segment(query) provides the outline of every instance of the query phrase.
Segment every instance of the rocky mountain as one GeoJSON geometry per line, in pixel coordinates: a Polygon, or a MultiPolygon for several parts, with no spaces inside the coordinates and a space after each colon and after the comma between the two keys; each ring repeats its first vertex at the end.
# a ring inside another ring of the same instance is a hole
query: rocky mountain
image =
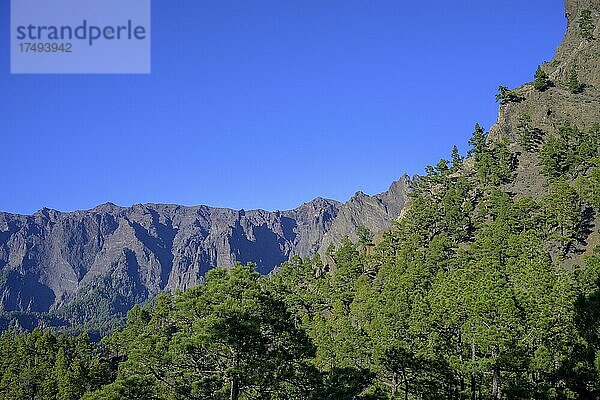
{"type": "Polygon", "coordinates": [[[0,213],[0,312],[52,313],[71,323],[83,323],[100,315],[109,316],[125,312],[135,303],[141,303],[164,291],[184,290],[201,282],[205,272],[217,266],[229,267],[237,263],[255,262],[260,273],[268,273],[292,256],[313,256],[324,246],[338,243],[344,235],[353,235],[357,227],[364,226],[375,232],[386,228],[399,215],[411,186],[411,179],[403,177],[386,192],[375,196],[358,193],[344,205],[336,201],[318,198],[293,210],[279,212],[233,210],[203,206],[189,207],[174,205],[148,204],[126,208],[107,203],[90,210],[67,213],[43,209],[30,216],[0,213]]]}
{"type": "Polygon", "coordinates": [[[408,193],[407,188],[411,188],[414,180],[405,175],[399,180],[393,183],[388,191],[375,196],[369,196],[361,192],[357,192],[348,202],[341,206],[335,219],[333,220],[329,230],[325,233],[321,244],[319,253],[323,255],[329,246],[339,244],[343,237],[347,236],[353,241],[357,241],[356,227],[365,227],[373,233],[382,231],[390,226],[390,216],[396,217],[400,215],[402,209],[408,200],[408,193]]]}
{"type": "MultiPolygon", "coordinates": [[[[530,196],[537,200],[549,192],[548,177],[542,169],[544,148],[551,139],[563,136],[562,130],[566,125],[581,131],[600,133],[600,0],[565,0],[567,31],[552,60],[544,63],[539,67],[547,74],[549,85],[545,90],[536,89],[533,81],[514,89],[517,99],[500,105],[498,119],[495,125],[490,128],[489,141],[504,141],[516,156],[516,177],[505,189],[517,196],[530,196]],[[527,134],[532,142],[529,148],[523,142],[527,134]]],[[[589,229],[590,236],[570,255],[572,263],[579,263],[600,242],[598,218],[590,214],[589,229]]],[[[564,154],[555,156],[556,158],[571,156],[564,154]]],[[[564,179],[571,180],[570,176],[566,173],[564,179]]]]}
{"type": "MultiPolygon", "coordinates": [[[[337,245],[346,234],[356,240],[355,230],[362,225],[374,233],[386,229],[402,212],[414,181],[405,176],[393,184],[388,191],[372,197],[359,192],[345,204],[318,198],[293,210],[278,212],[231,210],[202,206],[194,207],[148,204],[124,208],[108,203],[91,210],[66,213],[44,209],[30,216],[0,213],[0,312],[18,314],[19,318],[37,313],[57,318],[48,323],[75,324],[122,314],[133,304],[146,301],[162,291],[175,291],[199,284],[207,271],[217,266],[231,266],[237,262],[255,262],[260,273],[268,273],[290,257],[323,254],[330,245],[337,245]]],[[[543,147],[554,137],[560,137],[565,123],[585,132],[600,132],[600,128],[594,131],[600,116],[600,0],[566,0],[567,32],[553,60],[540,66],[548,85],[541,89],[530,82],[511,91],[501,103],[497,123],[490,129],[488,141],[504,143],[514,156],[516,175],[503,189],[518,196],[528,196],[539,199],[549,192],[548,179],[542,168],[543,147]]],[[[586,229],[589,234],[569,255],[575,264],[600,242],[598,218],[592,213],[586,229]]]]}

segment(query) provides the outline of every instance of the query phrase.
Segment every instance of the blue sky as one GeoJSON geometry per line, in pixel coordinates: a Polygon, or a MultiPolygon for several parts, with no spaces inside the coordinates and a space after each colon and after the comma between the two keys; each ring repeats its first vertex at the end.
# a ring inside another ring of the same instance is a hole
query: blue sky
{"type": "Polygon", "coordinates": [[[448,156],[453,143],[463,151],[476,120],[489,128],[498,114],[494,96],[498,85],[515,86],[530,80],[538,64],[551,58],[565,30],[563,0],[452,1],[282,0],[202,0],[152,1],[152,75],[9,75],[9,1],[0,0],[0,103],[0,149],[2,168],[0,211],[31,213],[45,206],[63,211],[90,208],[107,200],[123,206],[151,202],[192,205],[201,204],[235,208],[289,209],[318,196],[346,201],[358,189],[370,194],[381,192],[404,173],[421,173],[426,165],[448,156]]]}

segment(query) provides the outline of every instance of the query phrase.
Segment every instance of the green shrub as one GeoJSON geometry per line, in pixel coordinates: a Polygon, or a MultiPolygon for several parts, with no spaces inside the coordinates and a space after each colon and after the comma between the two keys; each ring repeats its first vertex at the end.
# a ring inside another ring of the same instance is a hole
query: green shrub
{"type": "Polygon", "coordinates": [[[579,78],[577,73],[575,69],[572,69],[569,75],[568,84],[569,91],[574,94],[577,94],[582,93],[585,88],[585,85],[579,81],[579,78]]]}
{"type": "Polygon", "coordinates": [[[593,33],[595,29],[595,25],[594,25],[591,12],[589,9],[584,9],[581,13],[579,20],[580,33],[581,37],[589,41],[594,40],[593,33]]]}
{"type": "Polygon", "coordinates": [[[535,89],[539,91],[544,91],[548,89],[552,84],[547,74],[541,67],[542,66],[538,66],[538,68],[534,76],[535,78],[534,84],[533,84],[535,89]]]}
{"type": "Polygon", "coordinates": [[[519,102],[525,99],[520,96],[514,91],[505,86],[499,85],[498,92],[496,96],[496,102],[500,102],[503,105],[513,102],[519,102]]]}

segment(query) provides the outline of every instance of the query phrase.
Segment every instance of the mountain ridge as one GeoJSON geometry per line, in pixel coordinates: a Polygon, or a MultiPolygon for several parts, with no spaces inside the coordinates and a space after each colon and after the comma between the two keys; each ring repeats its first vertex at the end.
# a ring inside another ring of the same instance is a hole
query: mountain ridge
{"type": "MultiPolygon", "coordinates": [[[[102,293],[109,315],[125,313],[133,304],[149,300],[161,292],[183,290],[201,283],[206,272],[218,266],[230,267],[238,263],[254,262],[259,272],[266,274],[293,256],[307,257],[315,255],[326,245],[338,243],[344,235],[353,236],[357,226],[364,226],[375,232],[386,228],[396,218],[407,199],[411,184],[411,179],[405,176],[392,184],[387,192],[372,196],[357,194],[346,203],[318,197],[291,210],[280,211],[242,210],[204,206],[184,206],[173,204],[137,204],[130,207],[122,207],[108,202],[87,210],[65,212],[44,208],[30,215],[24,215],[0,212],[0,312],[58,313],[62,310],[70,310],[65,317],[72,323],[83,323],[93,317],[94,311],[68,308],[91,293],[102,293]],[[333,225],[335,231],[324,240],[333,225]],[[340,210],[345,218],[338,220],[340,210]]],[[[86,303],[85,308],[95,307],[86,303]]]]}
{"type": "MultiPolygon", "coordinates": [[[[108,202],[89,210],[64,213],[44,208],[30,216],[0,213],[0,311],[58,313],[71,324],[83,323],[95,317],[100,307],[105,316],[123,315],[133,304],[149,300],[162,291],[183,290],[201,283],[205,272],[217,266],[231,266],[238,262],[255,262],[259,272],[267,273],[293,256],[308,257],[318,254],[323,255],[329,246],[338,244],[345,235],[356,241],[356,228],[364,226],[374,233],[384,230],[401,215],[415,180],[405,175],[379,195],[368,196],[358,191],[347,203],[318,198],[288,211],[236,210],[203,206],[185,206],[158,204],[140,204],[124,208],[108,202]]],[[[593,0],[567,0],[565,4],[568,23],[567,30],[553,60],[539,66],[547,75],[551,85],[544,90],[537,90],[531,82],[514,89],[512,99],[501,102],[496,123],[490,129],[487,140],[505,144],[514,156],[515,178],[502,188],[518,196],[528,196],[539,200],[548,190],[548,180],[542,172],[540,146],[550,138],[559,135],[564,123],[572,123],[579,129],[589,129],[600,120],[600,72],[597,67],[600,60],[600,2],[593,0]],[[593,28],[586,38],[582,36],[580,18],[584,10],[589,10],[593,28]],[[568,83],[574,73],[585,90],[572,94],[568,83]],[[535,135],[534,150],[528,149],[520,142],[524,133],[535,135]]],[[[576,263],[591,250],[597,239],[597,219],[590,221],[591,239],[579,244],[572,256],[576,263]]],[[[465,165],[474,162],[467,158],[465,165]]]]}

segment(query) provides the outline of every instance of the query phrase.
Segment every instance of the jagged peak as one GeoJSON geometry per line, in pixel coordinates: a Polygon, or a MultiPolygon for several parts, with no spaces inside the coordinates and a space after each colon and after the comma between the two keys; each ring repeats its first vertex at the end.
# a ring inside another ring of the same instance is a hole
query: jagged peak
{"type": "Polygon", "coordinates": [[[61,212],[57,210],[45,207],[42,208],[33,214],[36,216],[41,215],[49,218],[51,217],[53,218],[61,214],[61,212]]]}
{"type": "Polygon", "coordinates": [[[352,197],[350,200],[360,199],[370,197],[367,194],[362,191],[357,191],[352,197]]]}
{"type": "Polygon", "coordinates": [[[316,197],[316,198],[308,202],[303,204],[304,205],[314,205],[318,206],[325,205],[337,205],[341,204],[338,200],[329,199],[321,197],[316,197]]]}
{"type": "MultiPolygon", "coordinates": [[[[565,13],[567,21],[567,27],[564,37],[558,47],[552,61],[543,64],[542,69],[547,73],[552,84],[548,90],[539,91],[529,82],[516,89],[516,91],[521,100],[500,105],[497,122],[490,128],[489,141],[506,140],[510,143],[516,144],[520,124],[523,117],[530,118],[535,128],[546,134],[551,134],[557,131],[558,127],[567,121],[573,122],[581,129],[589,128],[598,122],[598,105],[600,101],[600,35],[600,0],[565,0],[565,13]],[[573,76],[587,89],[581,94],[572,94],[569,89],[569,83],[573,76]],[[589,23],[583,23],[582,17],[586,17],[589,23]],[[590,10],[589,17],[584,11],[590,10]]],[[[531,71],[532,78],[535,71],[531,71]]]]}
{"type": "Polygon", "coordinates": [[[99,205],[92,209],[92,211],[99,212],[108,212],[120,210],[123,208],[111,202],[106,202],[104,203],[99,205]]]}
{"type": "Polygon", "coordinates": [[[407,190],[411,188],[413,184],[413,183],[416,178],[412,178],[407,174],[405,174],[397,180],[392,183],[389,188],[388,191],[399,190],[407,190]]]}

